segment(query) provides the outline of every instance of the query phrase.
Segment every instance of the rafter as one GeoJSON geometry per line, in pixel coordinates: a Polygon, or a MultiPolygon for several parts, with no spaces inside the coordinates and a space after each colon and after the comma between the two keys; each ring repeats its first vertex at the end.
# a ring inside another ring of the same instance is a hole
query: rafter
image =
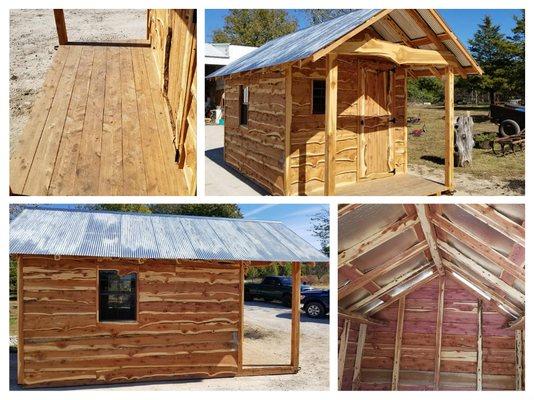
{"type": "Polygon", "coordinates": [[[342,266],[350,262],[384,243],[402,233],[417,223],[417,215],[408,215],[375,233],[369,237],[358,243],[339,253],[339,266],[342,266]]]}
{"type": "Polygon", "coordinates": [[[508,258],[503,255],[492,248],[490,244],[485,243],[464,227],[458,224],[453,224],[442,216],[438,215],[433,215],[431,218],[432,222],[438,227],[458,240],[463,244],[467,246],[490,261],[492,261],[504,270],[515,277],[524,281],[525,278],[524,271],[520,270],[516,264],[508,258]]]}
{"type": "Polygon", "coordinates": [[[484,222],[491,227],[524,247],[525,245],[525,231],[524,227],[518,224],[488,205],[482,204],[456,204],[463,210],[484,222]]]}
{"type": "Polygon", "coordinates": [[[360,309],[374,300],[381,297],[401,283],[413,277],[424,270],[432,268],[432,264],[424,264],[426,265],[419,266],[394,279],[386,285],[382,287],[376,292],[371,294],[363,299],[348,307],[347,310],[352,311],[360,309]]]}
{"type": "MultiPolygon", "coordinates": [[[[522,315],[523,310],[518,307],[510,301],[497,292],[492,288],[464,268],[461,268],[447,260],[444,260],[444,266],[449,270],[457,274],[480,290],[486,293],[490,297],[490,301],[498,308],[503,315],[509,317],[509,315],[497,307],[500,305],[504,306],[508,308],[518,315],[522,315]]],[[[468,286],[453,274],[451,276],[463,286],[474,293],[477,297],[481,295],[468,286]]]]}
{"type": "Polygon", "coordinates": [[[347,205],[340,206],[338,212],[338,217],[339,219],[354,210],[355,210],[363,205],[360,204],[345,204],[347,205]]]}
{"type": "Polygon", "coordinates": [[[486,269],[451,246],[448,243],[438,240],[438,245],[440,249],[450,256],[453,260],[457,260],[461,264],[470,269],[485,280],[498,288],[508,295],[515,299],[521,301],[524,305],[525,295],[516,289],[502,281],[500,278],[494,275],[486,269]]]}
{"type": "Polygon", "coordinates": [[[428,244],[431,255],[438,272],[441,276],[443,273],[443,268],[441,256],[438,249],[436,240],[436,236],[434,228],[429,221],[428,215],[429,211],[428,205],[418,204],[415,205],[421,226],[425,237],[428,244]]]}
{"type": "Polygon", "coordinates": [[[382,310],[386,308],[392,304],[400,298],[404,296],[407,296],[416,290],[430,282],[440,275],[436,273],[430,275],[407,289],[399,293],[395,296],[392,296],[390,300],[381,304],[375,308],[369,311],[368,315],[373,315],[382,310]]]}
{"type": "MultiPolygon", "coordinates": [[[[444,52],[451,53],[449,49],[444,45],[432,29],[428,25],[416,10],[412,9],[409,9],[405,11],[411,16],[415,23],[425,34],[439,50],[444,52]]],[[[467,75],[462,67],[456,59],[451,59],[450,62],[455,68],[460,75],[465,78],[467,75]]]]}
{"type": "Polygon", "coordinates": [[[506,324],[506,328],[516,330],[520,330],[524,329],[525,325],[525,316],[523,315],[519,317],[518,318],[511,321],[506,324]]]}
{"type": "Polygon", "coordinates": [[[392,270],[415,257],[429,247],[427,243],[418,243],[402,253],[380,266],[374,268],[374,269],[360,277],[358,280],[349,282],[349,283],[338,290],[338,298],[341,300],[352,293],[383,274],[392,270]]]}

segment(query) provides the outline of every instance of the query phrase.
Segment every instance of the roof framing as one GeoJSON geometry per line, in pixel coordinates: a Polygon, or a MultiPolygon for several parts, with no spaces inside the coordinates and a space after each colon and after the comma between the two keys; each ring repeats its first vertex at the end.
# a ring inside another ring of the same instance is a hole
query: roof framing
{"type": "MultiPolygon", "coordinates": [[[[513,316],[508,325],[513,329],[520,329],[524,319],[524,223],[514,216],[513,220],[491,205],[486,204],[452,205],[383,205],[383,214],[377,216],[376,205],[366,214],[366,205],[350,208],[345,205],[339,218],[346,230],[363,222],[366,227],[367,237],[355,237],[354,243],[344,243],[345,250],[339,252],[339,274],[345,281],[339,292],[339,302],[345,314],[373,315],[442,274],[449,274],[479,298],[494,304],[500,312],[509,317],[513,316]],[[391,255],[387,261],[370,268],[369,257],[364,256],[372,250],[378,254],[391,255]],[[391,242],[401,234],[411,230],[417,239],[415,244],[404,239],[391,242]],[[416,263],[417,257],[426,252],[427,263],[423,265],[416,263]],[[407,246],[403,249],[398,247],[399,241],[407,246]],[[418,280],[422,273],[431,274],[418,280]],[[473,216],[479,221],[473,226],[473,216]],[[368,226],[376,226],[374,233],[368,226]],[[405,212],[399,218],[399,209],[405,212]],[[387,207],[397,207],[394,212],[387,207]]],[[[518,209],[523,205],[507,205],[518,209]]]]}

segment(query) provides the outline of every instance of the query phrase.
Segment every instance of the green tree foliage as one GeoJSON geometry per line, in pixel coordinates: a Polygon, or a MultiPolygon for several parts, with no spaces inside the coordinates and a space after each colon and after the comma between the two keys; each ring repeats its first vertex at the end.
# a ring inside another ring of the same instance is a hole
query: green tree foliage
{"type": "Polygon", "coordinates": [[[290,17],[287,11],[283,10],[251,9],[232,9],[225,18],[225,25],[220,29],[215,30],[212,35],[212,40],[216,43],[230,43],[234,45],[255,46],[261,46],[271,40],[293,32],[297,29],[298,24],[294,18],[290,17]]]}
{"type": "Polygon", "coordinates": [[[237,204],[152,204],[148,206],[153,213],[187,215],[234,218],[244,218],[237,204]]]}
{"type": "Polygon", "coordinates": [[[409,101],[419,103],[427,102],[434,103],[443,101],[444,96],[443,85],[442,81],[434,77],[422,77],[417,79],[409,79],[407,85],[408,95],[409,101]]]}
{"type": "Polygon", "coordinates": [[[183,215],[204,216],[216,217],[237,218],[242,218],[243,216],[237,204],[101,204],[96,206],[88,205],[83,208],[90,209],[111,211],[126,212],[150,213],[165,214],[183,215]]]}
{"type": "Polygon", "coordinates": [[[514,62],[512,66],[512,70],[510,72],[510,78],[512,90],[524,99],[525,91],[525,10],[522,10],[522,13],[520,17],[514,16],[516,25],[512,31],[513,35],[509,39],[512,43],[512,52],[514,56],[514,62]]]}
{"type": "Polygon", "coordinates": [[[303,12],[306,16],[312,26],[313,25],[318,24],[351,12],[356,10],[352,9],[304,9],[303,12]]]}
{"type": "MultiPolygon", "coordinates": [[[[496,94],[499,93],[506,97],[513,96],[518,84],[513,80],[517,78],[517,70],[524,69],[524,58],[522,62],[519,54],[521,51],[515,39],[507,38],[501,31],[499,25],[494,24],[490,16],[486,16],[478,26],[473,38],[468,41],[470,51],[485,73],[481,76],[473,76],[468,78],[474,86],[489,93],[490,102],[494,103],[496,98],[496,94]]],[[[518,30],[518,39],[520,36],[520,27],[516,27],[518,30]]]]}

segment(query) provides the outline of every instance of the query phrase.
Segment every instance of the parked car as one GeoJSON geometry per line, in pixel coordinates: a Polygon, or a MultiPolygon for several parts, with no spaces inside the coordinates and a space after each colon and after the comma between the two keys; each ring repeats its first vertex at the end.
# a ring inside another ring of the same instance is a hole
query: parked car
{"type": "Polygon", "coordinates": [[[520,105],[507,103],[503,105],[492,104],[490,107],[490,118],[492,122],[499,125],[499,136],[503,137],[511,135],[516,135],[525,129],[525,107],[520,105]]]}
{"type": "Polygon", "coordinates": [[[326,316],[329,312],[329,290],[311,290],[305,292],[301,297],[302,310],[311,318],[322,318],[326,316]]]}
{"type": "MultiPolygon", "coordinates": [[[[257,298],[260,298],[266,301],[280,300],[286,307],[291,305],[292,280],[290,277],[280,276],[268,276],[263,278],[262,283],[245,283],[244,288],[244,292],[245,300],[251,301],[257,298]]],[[[311,290],[311,286],[305,284],[301,284],[301,292],[305,292],[311,290]]]]}

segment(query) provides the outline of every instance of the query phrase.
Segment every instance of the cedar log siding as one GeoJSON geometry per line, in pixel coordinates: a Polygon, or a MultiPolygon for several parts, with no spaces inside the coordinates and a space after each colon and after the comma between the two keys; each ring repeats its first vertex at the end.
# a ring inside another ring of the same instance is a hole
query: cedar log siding
{"type": "Polygon", "coordinates": [[[47,386],[117,382],[234,376],[237,372],[237,338],[240,304],[240,288],[239,264],[210,262],[146,260],[142,263],[124,260],[98,260],[94,258],[62,258],[58,260],[48,257],[24,256],[20,259],[22,274],[22,339],[19,343],[21,383],[26,385],[47,386]],[[138,271],[138,318],[137,322],[111,323],[98,323],[98,269],[118,269],[120,274],[138,271]]]}
{"type": "MultiPolygon", "coordinates": [[[[247,75],[225,77],[225,138],[224,149],[225,161],[273,194],[278,195],[283,194],[285,134],[285,80],[283,72],[257,72],[247,75]],[[249,117],[248,126],[239,125],[239,85],[249,86],[249,117]]],[[[312,114],[312,83],[314,79],[326,79],[325,57],[315,62],[292,67],[292,83],[291,88],[292,106],[289,181],[291,194],[306,194],[321,191],[324,186],[325,160],[325,115],[312,114]]],[[[371,62],[351,56],[338,56],[338,111],[336,141],[336,184],[353,183],[358,180],[358,162],[359,98],[358,69],[361,63],[371,62]]],[[[395,173],[405,173],[407,169],[406,86],[406,69],[397,66],[392,75],[390,106],[393,121],[390,126],[393,146],[395,173]]]]}
{"type": "MultiPolygon", "coordinates": [[[[444,311],[442,329],[441,369],[439,390],[476,390],[477,348],[477,297],[452,278],[447,277],[445,283],[444,311]]],[[[436,340],[436,323],[438,304],[439,280],[435,279],[406,297],[400,365],[399,390],[433,390],[434,376],[434,363],[436,340]]],[[[482,348],[482,389],[487,390],[515,390],[515,331],[502,328],[509,319],[497,311],[493,304],[483,301],[482,348]]],[[[368,325],[361,367],[360,390],[391,390],[391,385],[397,320],[398,301],[373,316],[388,321],[388,326],[368,325]]],[[[348,350],[342,384],[342,390],[351,390],[359,324],[351,322],[348,350]]],[[[344,319],[339,317],[339,336],[343,328],[344,319]]]]}
{"type": "Polygon", "coordinates": [[[285,78],[282,72],[258,72],[247,75],[225,78],[225,122],[224,155],[225,161],[254,181],[266,189],[270,194],[283,195],[283,179],[285,158],[284,154],[285,120],[285,78]],[[249,86],[249,99],[248,122],[246,126],[240,124],[239,85],[249,86]]]}

